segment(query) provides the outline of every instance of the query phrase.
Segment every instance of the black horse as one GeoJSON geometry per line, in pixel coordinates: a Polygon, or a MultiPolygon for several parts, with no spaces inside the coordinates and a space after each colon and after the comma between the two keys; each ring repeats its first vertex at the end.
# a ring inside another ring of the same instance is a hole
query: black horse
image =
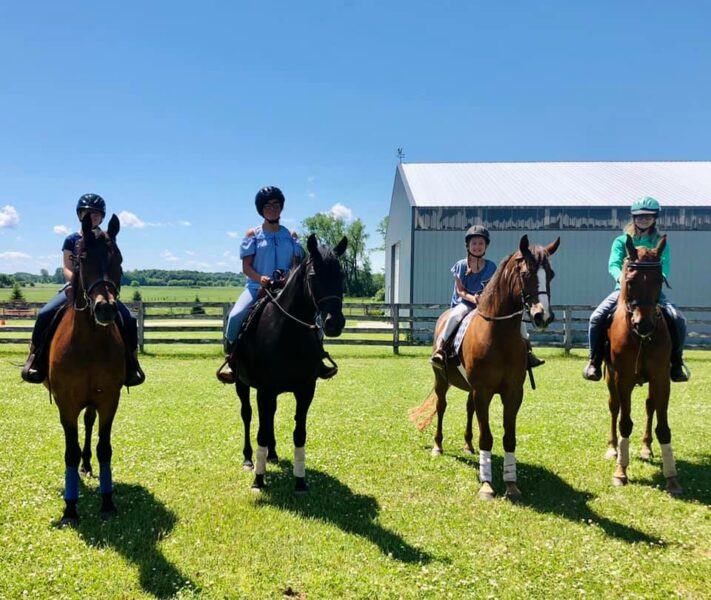
{"type": "Polygon", "coordinates": [[[291,391],[296,398],[295,427],[293,434],[295,490],[302,493],[308,490],[305,477],[305,450],[307,414],[315,392],[315,385],[323,355],[320,325],[315,322],[319,314],[324,334],[330,337],[340,336],[346,322],[342,312],[343,276],[339,259],[348,245],[345,237],[333,248],[318,245],[314,234],[307,239],[308,258],[292,271],[284,287],[276,297],[265,305],[262,311],[248,328],[239,344],[236,389],[241,402],[241,413],[245,434],[243,454],[245,468],[252,468],[253,451],[250,441],[250,425],[252,414],[249,396],[251,386],[256,388],[259,419],[257,442],[255,478],[252,488],[258,491],[265,486],[265,475],[268,450],[270,460],[276,461],[274,423],[278,394],[291,391]]]}

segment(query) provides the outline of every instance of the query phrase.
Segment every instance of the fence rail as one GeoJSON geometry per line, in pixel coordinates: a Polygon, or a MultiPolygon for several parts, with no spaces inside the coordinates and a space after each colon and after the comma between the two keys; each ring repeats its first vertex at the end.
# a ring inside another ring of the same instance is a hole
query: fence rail
{"type": "MultiPolygon", "coordinates": [[[[327,338],[328,345],[357,345],[390,346],[397,355],[401,347],[422,346],[431,344],[434,325],[439,315],[449,305],[441,304],[409,304],[357,303],[347,302],[343,307],[347,325],[340,338],[327,338]]],[[[222,344],[222,333],[232,305],[224,303],[163,302],[126,303],[137,317],[139,347],[142,352],[148,346],[159,344],[222,344]]],[[[556,319],[546,332],[531,332],[532,341],[537,345],[563,348],[567,351],[587,345],[587,330],[589,315],[595,307],[588,305],[554,305],[556,319]]],[[[32,324],[43,303],[0,303],[0,344],[29,344],[32,324]]],[[[688,329],[687,348],[711,348],[711,307],[679,307],[687,316],[688,329]]]]}

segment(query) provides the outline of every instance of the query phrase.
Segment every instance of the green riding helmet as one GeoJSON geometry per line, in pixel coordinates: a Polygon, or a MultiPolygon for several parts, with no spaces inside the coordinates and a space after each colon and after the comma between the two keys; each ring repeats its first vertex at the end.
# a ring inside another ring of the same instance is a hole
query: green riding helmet
{"type": "Polygon", "coordinates": [[[631,207],[631,213],[633,216],[638,215],[652,215],[657,216],[661,209],[659,202],[654,198],[647,196],[643,196],[634,201],[631,207]]]}

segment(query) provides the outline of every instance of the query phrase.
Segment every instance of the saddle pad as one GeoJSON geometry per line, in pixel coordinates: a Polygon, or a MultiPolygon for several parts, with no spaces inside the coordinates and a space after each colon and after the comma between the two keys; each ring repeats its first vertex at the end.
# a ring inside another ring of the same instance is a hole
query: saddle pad
{"type": "Polygon", "coordinates": [[[460,324],[458,329],[456,333],[453,345],[453,349],[455,354],[459,353],[462,342],[467,329],[473,317],[476,313],[476,308],[466,315],[466,316],[460,324]]]}

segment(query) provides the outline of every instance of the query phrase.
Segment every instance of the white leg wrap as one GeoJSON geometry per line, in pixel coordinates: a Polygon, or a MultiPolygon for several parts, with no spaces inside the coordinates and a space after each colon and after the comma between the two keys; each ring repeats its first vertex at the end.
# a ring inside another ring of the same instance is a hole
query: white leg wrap
{"type": "Polygon", "coordinates": [[[504,456],[503,469],[503,482],[511,482],[515,483],[517,479],[516,472],[516,462],[515,453],[511,452],[505,452],[504,456]]]}
{"type": "Polygon", "coordinates": [[[627,467],[629,464],[629,457],[630,439],[624,437],[619,439],[617,463],[618,464],[623,467],[627,467]]]}
{"type": "Polygon", "coordinates": [[[486,451],[480,450],[480,457],[479,461],[480,469],[479,476],[480,482],[492,482],[491,451],[486,451]]]}
{"type": "Polygon", "coordinates": [[[294,456],[293,473],[295,477],[301,478],[305,478],[305,447],[300,447],[302,448],[295,447],[294,452],[294,456]]]}
{"type": "Polygon", "coordinates": [[[266,462],[268,450],[267,447],[264,447],[257,445],[256,452],[256,459],[255,474],[259,475],[263,475],[266,470],[266,462]]]}
{"type": "Polygon", "coordinates": [[[665,477],[673,477],[677,476],[677,472],[672,450],[671,443],[661,444],[662,457],[663,461],[663,473],[665,477]]]}

